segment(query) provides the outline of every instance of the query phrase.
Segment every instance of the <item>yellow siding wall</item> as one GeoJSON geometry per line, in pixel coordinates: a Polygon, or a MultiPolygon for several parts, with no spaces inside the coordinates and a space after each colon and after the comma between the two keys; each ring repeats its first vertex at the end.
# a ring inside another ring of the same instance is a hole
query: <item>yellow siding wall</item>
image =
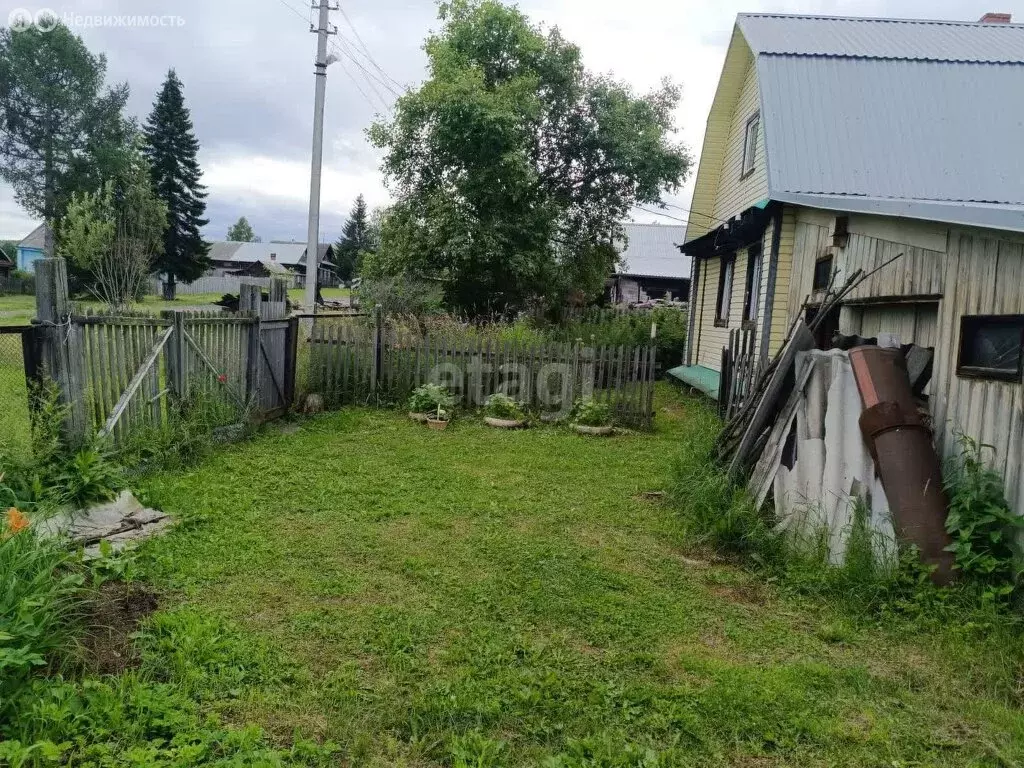
{"type": "MultiPolygon", "coordinates": [[[[744,141],[747,121],[760,109],[759,91],[755,65],[752,58],[748,65],[740,95],[733,114],[719,174],[718,191],[711,214],[718,220],[728,219],[768,197],[768,187],[765,157],[763,120],[759,129],[754,172],[741,180],[744,141]]],[[[721,222],[716,220],[714,226],[721,222]]]]}
{"type": "MultiPolygon", "coordinates": [[[[790,324],[789,294],[793,268],[793,259],[795,242],[796,210],[790,206],[783,208],[776,280],[771,328],[771,339],[769,347],[769,356],[773,356],[783,347],[790,324]]],[[[770,254],[770,242],[765,252],[770,254]]]]}

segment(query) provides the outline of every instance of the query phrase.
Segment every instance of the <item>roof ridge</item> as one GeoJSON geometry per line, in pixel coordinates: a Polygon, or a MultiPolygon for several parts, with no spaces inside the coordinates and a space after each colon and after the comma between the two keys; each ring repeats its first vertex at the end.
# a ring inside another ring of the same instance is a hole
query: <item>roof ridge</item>
{"type": "Polygon", "coordinates": [[[919,19],[876,17],[838,16],[818,14],[740,12],[737,17],[761,18],[798,19],[859,22],[868,23],[882,23],[920,25],[937,25],[960,26],[999,29],[1011,29],[1024,30],[1024,23],[992,23],[977,21],[938,19],[919,19]]]}
{"type": "Polygon", "coordinates": [[[756,53],[757,57],[778,57],[836,59],[871,61],[899,61],[929,63],[965,64],[984,66],[1024,66],[1024,60],[1018,59],[996,58],[983,59],[975,58],[942,58],[930,56],[904,56],[840,53],[784,51],[769,51],[756,53]]]}

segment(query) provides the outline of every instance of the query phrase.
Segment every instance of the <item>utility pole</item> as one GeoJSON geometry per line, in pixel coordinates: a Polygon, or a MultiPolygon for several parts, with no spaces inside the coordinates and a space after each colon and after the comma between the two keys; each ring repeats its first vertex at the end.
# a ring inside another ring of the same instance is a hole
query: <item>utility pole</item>
{"type": "Polygon", "coordinates": [[[310,31],[317,33],[317,51],[315,63],[315,92],[312,149],[309,213],[307,240],[306,275],[304,306],[315,311],[318,281],[318,267],[319,226],[324,110],[327,66],[331,63],[327,55],[328,36],[337,32],[331,29],[329,18],[330,7],[329,0],[319,0],[318,5],[312,6],[319,9],[319,19],[316,29],[311,24],[310,31]]]}

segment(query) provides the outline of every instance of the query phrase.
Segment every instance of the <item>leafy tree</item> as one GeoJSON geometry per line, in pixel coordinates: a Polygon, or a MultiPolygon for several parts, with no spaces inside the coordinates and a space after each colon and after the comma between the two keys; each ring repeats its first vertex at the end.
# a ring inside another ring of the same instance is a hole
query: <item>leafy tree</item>
{"type": "Polygon", "coordinates": [[[364,196],[359,194],[335,246],[335,261],[339,277],[343,280],[351,280],[358,272],[363,256],[375,250],[372,226],[364,196]]]}
{"type": "Polygon", "coordinates": [[[80,38],[69,31],[62,23],[45,32],[34,25],[22,30],[0,29],[0,177],[13,186],[16,200],[26,211],[53,224],[59,221],[74,193],[96,189],[123,169],[130,160],[132,125],[121,116],[129,94],[128,84],[105,87],[106,57],[90,53],[80,38]]]}
{"type": "Polygon", "coordinates": [[[172,68],[168,74],[145,125],[146,151],[157,193],[167,206],[168,220],[162,255],[155,261],[155,269],[166,274],[165,298],[174,299],[177,280],[191,282],[201,277],[211,264],[208,257],[209,244],[202,239],[200,229],[209,221],[204,218],[206,191],[200,180],[201,172],[198,161],[199,144],[194,133],[190,112],[184,103],[183,85],[172,68]]]}
{"type": "Polygon", "coordinates": [[[557,29],[542,31],[517,10],[494,0],[454,0],[440,5],[441,30],[426,40],[430,76],[421,88],[398,99],[394,120],[372,125],[369,138],[386,152],[383,168],[398,201],[385,218],[375,269],[442,280],[447,304],[470,313],[517,310],[538,299],[561,303],[572,289],[597,294],[617,259],[614,242],[622,233],[621,223],[635,204],[657,202],[663,190],[675,190],[691,168],[688,150],[670,139],[679,90],[667,82],[650,94],[638,98],[626,85],[584,71],[579,48],[565,40],[557,29]]]}
{"type": "Polygon", "coordinates": [[[245,216],[241,216],[237,222],[229,228],[226,237],[227,241],[240,242],[261,242],[260,238],[256,236],[250,224],[245,216]]]}
{"type": "Polygon", "coordinates": [[[108,181],[95,193],[75,193],[60,226],[59,251],[75,269],[89,276],[88,290],[114,310],[128,307],[142,294],[145,282],[151,273],[153,262],[163,248],[163,238],[167,223],[167,207],[154,191],[148,161],[138,149],[131,163],[117,180],[108,181]]]}

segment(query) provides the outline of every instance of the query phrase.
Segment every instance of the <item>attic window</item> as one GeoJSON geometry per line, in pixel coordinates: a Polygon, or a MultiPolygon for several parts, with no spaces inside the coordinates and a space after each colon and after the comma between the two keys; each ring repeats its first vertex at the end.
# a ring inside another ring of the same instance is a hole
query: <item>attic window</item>
{"type": "Polygon", "coordinates": [[[277,257],[277,253],[271,252],[270,255],[270,260],[271,262],[275,262],[277,257]]]}
{"type": "Polygon", "coordinates": [[[961,317],[960,345],[957,372],[959,376],[1020,381],[1024,359],[1024,315],[978,315],[961,317]]]}
{"type": "Polygon", "coordinates": [[[753,173],[755,167],[757,143],[759,127],[759,113],[755,113],[746,123],[744,141],[743,158],[741,174],[741,179],[753,173]]]}

